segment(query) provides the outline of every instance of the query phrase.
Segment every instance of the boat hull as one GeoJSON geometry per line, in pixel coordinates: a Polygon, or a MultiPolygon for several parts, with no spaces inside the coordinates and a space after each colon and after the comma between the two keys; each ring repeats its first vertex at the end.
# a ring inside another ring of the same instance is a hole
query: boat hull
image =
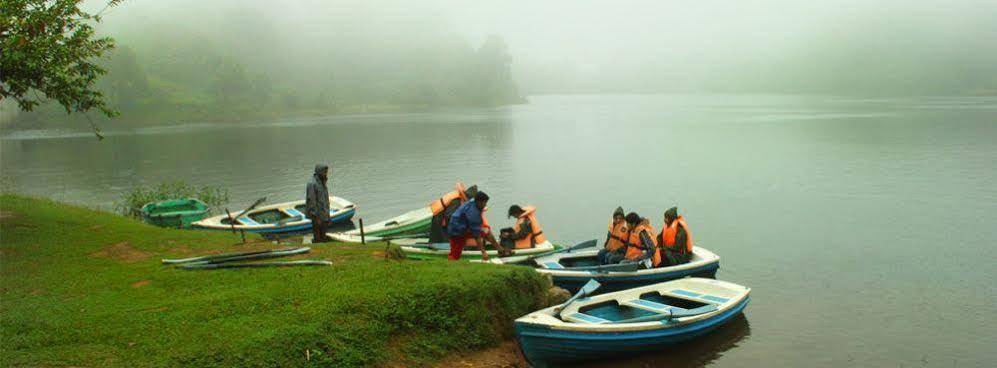
{"type": "Polygon", "coordinates": [[[142,217],[145,222],[159,227],[180,228],[191,228],[194,222],[204,219],[209,213],[209,208],[204,202],[192,198],[188,199],[160,201],[147,204],[141,208],[142,217]]]}
{"type": "MultiPolygon", "coordinates": [[[[392,244],[399,245],[402,251],[407,258],[416,259],[447,259],[449,252],[449,243],[444,243],[432,244],[433,248],[426,247],[428,239],[424,238],[421,239],[415,238],[413,239],[400,239],[392,240],[392,244]]],[[[527,256],[545,253],[553,251],[559,248],[549,242],[545,242],[533,248],[525,249],[515,249],[513,253],[517,256],[527,256]]],[[[481,252],[477,249],[465,249],[462,253],[461,260],[481,260],[481,252]]],[[[499,258],[497,250],[485,250],[490,258],[499,258]]]]}
{"type": "MultiPolygon", "coordinates": [[[[234,226],[223,222],[227,219],[227,215],[216,216],[195,222],[194,227],[199,229],[228,231],[235,230],[259,234],[265,236],[277,236],[306,233],[312,231],[312,222],[295,208],[304,205],[304,201],[295,201],[265,206],[254,210],[239,218],[234,226]],[[292,215],[296,218],[300,217],[300,219],[283,223],[253,223],[249,217],[258,213],[279,211],[288,216],[292,215]]],[[[329,224],[333,225],[350,221],[356,213],[357,206],[351,202],[338,197],[330,197],[330,217],[329,224]]]]}
{"type": "MultiPolygon", "coordinates": [[[[573,270],[569,268],[560,269],[537,267],[536,271],[550,276],[554,284],[573,293],[578,290],[591,279],[598,281],[601,285],[599,292],[609,292],[633,288],[686,277],[692,277],[715,278],[720,265],[720,257],[705,248],[697,247],[694,250],[694,257],[689,263],[673,266],[622,272],[591,270],[573,270]]],[[[593,249],[578,252],[557,254],[548,257],[555,262],[561,257],[590,257],[595,255],[599,250],[593,249]]],[[[542,258],[537,258],[537,264],[543,264],[547,255],[542,258]]],[[[493,263],[500,263],[503,261],[493,261],[493,263]]]]}
{"type": "Polygon", "coordinates": [[[705,335],[727,323],[742,313],[751,298],[746,298],[734,307],[710,318],[680,327],[663,329],[631,332],[589,332],[556,330],[543,325],[534,324],[516,321],[515,330],[522,352],[531,365],[538,367],[582,361],[604,359],[625,354],[652,352],[705,335]]]}
{"type": "Polygon", "coordinates": [[[583,297],[571,303],[538,310],[516,319],[514,324],[516,335],[524,355],[532,365],[542,367],[549,365],[610,358],[647,352],[652,352],[702,336],[736,319],[749,304],[751,288],[733,283],[705,278],[684,278],[625,290],[583,297]]]}
{"type": "Polygon", "coordinates": [[[420,209],[414,210],[394,218],[365,226],[363,238],[359,229],[336,233],[327,233],[327,235],[334,240],[343,242],[360,243],[362,240],[367,241],[376,241],[385,240],[397,237],[414,237],[427,236],[431,225],[432,215],[431,209],[427,207],[420,209]]]}

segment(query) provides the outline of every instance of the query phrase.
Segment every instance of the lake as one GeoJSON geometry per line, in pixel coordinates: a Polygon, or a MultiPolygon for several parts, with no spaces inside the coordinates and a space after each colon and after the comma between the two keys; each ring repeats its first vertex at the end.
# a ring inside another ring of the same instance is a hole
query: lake
{"type": "Polygon", "coordinates": [[[331,192],[356,202],[365,221],[377,221],[424,205],[452,188],[456,180],[477,185],[492,196],[490,222],[506,226],[505,211],[510,204],[534,204],[548,238],[565,243],[605,237],[606,224],[617,205],[642,214],[660,230],[663,211],[674,204],[686,218],[698,244],[722,256],[718,278],[752,287],[752,300],[744,316],[712,335],[680,347],[602,366],[717,366],[740,367],[799,366],[992,367],[997,356],[997,97],[869,98],[775,95],[581,95],[532,97],[530,104],[498,108],[416,113],[302,118],[232,124],[192,123],[179,126],[110,130],[102,143],[90,133],[40,131],[5,132],[2,141],[2,176],[19,191],[109,209],[131,186],[175,179],[230,189],[233,211],[264,195],[272,202],[300,199],[314,163],[332,164],[331,192]]]}

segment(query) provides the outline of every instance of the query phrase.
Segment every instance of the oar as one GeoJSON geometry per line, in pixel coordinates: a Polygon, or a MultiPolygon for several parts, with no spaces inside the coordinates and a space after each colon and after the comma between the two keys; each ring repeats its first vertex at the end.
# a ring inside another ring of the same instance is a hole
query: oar
{"type": "Polygon", "coordinates": [[[554,254],[565,253],[569,253],[581,249],[593,247],[597,245],[597,239],[593,239],[588,241],[582,242],[570,247],[530,256],[518,262],[525,262],[533,260],[537,258],[548,256],[554,254]]]}
{"type": "Polygon", "coordinates": [[[693,316],[712,312],[717,310],[718,306],[714,304],[710,304],[689,310],[676,311],[672,309],[667,312],[669,313],[663,313],[652,315],[609,322],[614,324],[627,323],[636,323],[663,320],[670,320],[674,318],[693,316]]]}
{"type": "Polygon", "coordinates": [[[296,248],[288,250],[270,252],[264,253],[234,256],[219,258],[214,258],[202,261],[185,263],[188,264],[211,264],[224,263],[248,260],[263,259],[277,258],[301,254],[308,253],[311,249],[307,247],[300,248],[296,248]]]}
{"type": "Polygon", "coordinates": [[[309,260],[300,260],[298,261],[274,262],[235,263],[209,264],[183,264],[177,267],[190,270],[217,269],[228,268],[250,268],[273,267],[302,266],[331,266],[333,263],[329,261],[309,260]]]}
{"type": "Polygon", "coordinates": [[[229,253],[223,254],[177,259],[162,259],[162,264],[173,264],[208,261],[215,259],[227,258],[239,256],[243,256],[260,254],[278,252],[294,251],[302,248],[286,248],[282,249],[277,249],[257,251],[229,253]]]}
{"type": "Polygon", "coordinates": [[[259,205],[267,200],[267,196],[263,196],[265,197],[260,198],[256,201],[250,206],[236,216],[234,217],[237,218],[241,217],[244,215],[248,212],[255,208],[259,205]]]}
{"type": "Polygon", "coordinates": [[[568,299],[565,303],[555,308],[554,312],[560,317],[560,313],[568,306],[579,298],[590,295],[592,293],[600,287],[600,283],[593,279],[590,279],[575,295],[568,299]]]}

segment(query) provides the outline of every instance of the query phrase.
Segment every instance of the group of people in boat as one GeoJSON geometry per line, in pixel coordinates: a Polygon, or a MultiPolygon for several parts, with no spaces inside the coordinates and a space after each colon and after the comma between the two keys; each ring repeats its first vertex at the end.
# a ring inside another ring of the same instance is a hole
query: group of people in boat
{"type": "MultiPolygon", "coordinates": [[[[536,207],[513,205],[507,211],[508,218],[515,218],[514,227],[502,229],[498,240],[493,236],[490,225],[484,214],[490,197],[474,185],[467,188],[458,182],[454,190],[431,202],[429,206],[433,213],[429,243],[450,242],[449,260],[459,260],[465,247],[475,247],[481,250],[483,260],[489,260],[484,244],[489,244],[502,256],[510,255],[513,249],[528,249],[546,241],[542,228],[535,216],[536,207]]],[[[656,234],[649,220],[633,212],[625,215],[623,208],[619,207],[613,212],[604,246],[597,255],[601,264],[613,264],[627,262],[643,262],[650,267],[666,267],[690,262],[693,252],[693,239],[684,218],[678,214],[677,206],[665,211],[662,231],[656,234]]],[[[318,164],[315,168],[313,175],[306,187],[306,214],[313,223],[314,238],[316,242],[327,241],[325,229],[329,214],[328,191],[327,184],[330,168],[326,165],[318,164]]]]}
{"type": "Polygon", "coordinates": [[[650,267],[665,267],[687,263],[692,259],[694,245],[691,233],[683,217],[679,215],[677,207],[670,208],[664,212],[662,231],[656,234],[649,220],[634,212],[624,215],[623,207],[618,207],[614,212],[608,227],[608,231],[604,246],[597,255],[601,264],[613,264],[627,262],[649,262],[650,267]]]}
{"type": "Polygon", "coordinates": [[[535,216],[536,207],[515,205],[510,206],[507,213],[508,217],[516,219],[513,227],[500,230],[499,239],[495,238],[491,230],[491,226],[484,214],[490,197],[484,191],[479,191],[476,185],[466,188],[458,182],[455,189],[429,204],[433,214],[429,243],[449,241],[450,247],[449,260],[459,260],[465,247],[476,247],[481,251],[483,261],[489,258],[484,245],[489,243],[501,256],[510,255],[513,249],[524,249],[531,248],[546,241],[542,228],[535,216]]]}

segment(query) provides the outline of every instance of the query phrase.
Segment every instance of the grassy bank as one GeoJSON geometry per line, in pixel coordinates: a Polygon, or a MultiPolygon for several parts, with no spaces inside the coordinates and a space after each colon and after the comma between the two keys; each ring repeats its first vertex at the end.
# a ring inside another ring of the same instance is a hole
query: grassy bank
{"type": "Polygon", "coordinates": [[[238,238],[230,234],[158,229],[123,217],[37,199],[6,195],[0,197],[0,319],[0,366],[348,366],[425,365],[450,353],[488,347],[509,336],[513,319],[543,304],[546,282],[530,269],[437,261],[391,261],[381,256],[384,245],[319,245],[307,258],[333,260],[333,267],[187,271],[160,266],[159,258],[269,247],[265,242],[237,246],[238,238]]]}

